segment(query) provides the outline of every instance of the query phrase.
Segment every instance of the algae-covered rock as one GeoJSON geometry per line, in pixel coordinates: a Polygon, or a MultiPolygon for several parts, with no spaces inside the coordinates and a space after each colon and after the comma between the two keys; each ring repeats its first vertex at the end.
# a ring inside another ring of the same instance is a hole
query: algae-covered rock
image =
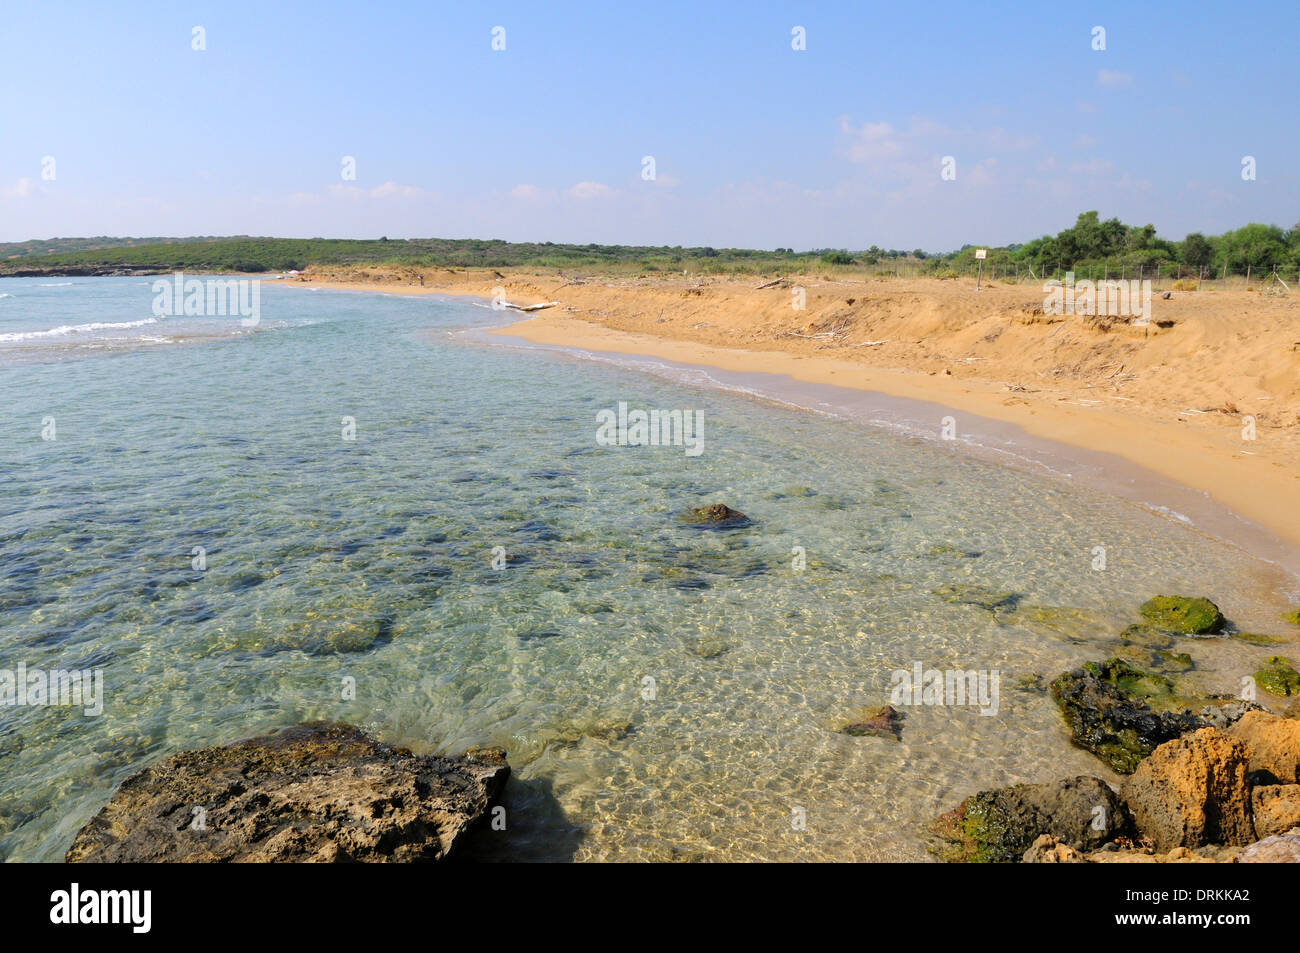
{"type": "Polygon", "coordinates": [[[1001,608],[1014,608],[1021,598],[1018,593],[997,590],[989,587],[972,584],[951,584],[933,590],[934,594],[946,603],[971,605],[991,611],[1001,608]]]}
{"type": "Polygon", "coordinates": [[[1208,599],[1179,596],[1156,596],[1142,605],[1139,610],[1141,615],[1157,627],[1184,634],[1199,635],[1218,633],[1222,628],[1225,621],[1217,606],[1208,599]]]}
{"type": "Polygon", "coordinates": [[[889,704],[882,707],[862,709],[833,729],[839,733],[857,737],[890,737],[901,741],[901,734],[903,715],[889,704]]]}
{"type": "Polygon", "coordinates": [[[1048,834],[1077,850],[1093,850],[1107,842],[1132,831],[1132,824],[1121,800],[1103,780],[1094,777],[1080,776],[1043,784],[1023,784],[979,793],[966,799],[956,809],[940,816],[928,826],[928,850],[946,862],[1019,862],[1040,835],[1048,834]]]}
{"type": "Polygon", "coordinates": [[[1175,691],[1175,684],[1168,677],[1142,671],[1118,658],[1099,663],[1091,663],[1057,677],[1051,684],[1051,693],[1070,726],[1075,744],[1098,755],[1120,773],[1131,773],[1139,763],[1161,744],[1207,724],[1206,720],[1187,711],[1171,710],[1188,700],[1175,691]]]}
{"type": "Polygon", "coordinates": [[[1282,618],[1286,621],[1294,625],[1300,626],[1300,609],[1292,611],[1282,614],[1282,618]]]}
{"type": "Polygon", "coordinates": [[[1252,645],[1265,647],[1279,644],[1285,641],[1283,638],[1279,637],[1253,633],[1235,632],[1230,633],[1230,638],[1247,643],[1252,645]]]}
{"type": "Polygon", "coordinates": [[[1174,636],[1166,631],[1151,625],[1139,623],[1128,626],[1121,635],[1121,641],[1125,643],[1152,649],[1171,649],[1175,643],[1174,636]]]}
{"type": "Polygon", "coordinates": [[[744,514],[731,508],[724,504],[719,503],[703,507],[691,509],[687,517],[687,522],[702,528],[715,529],[734,529],[752,526],[754,522],[744,514]]]}
{"type": "Polygon", "coordinates": [[[1263,667],[1253,675],[1257,686],[1279,697],[1288,697],[1292,695],[1300,694],[1300,674],[1292,665],[1290,659],[1282,656],[1275,656],[1267,658],[1263,667]]]}

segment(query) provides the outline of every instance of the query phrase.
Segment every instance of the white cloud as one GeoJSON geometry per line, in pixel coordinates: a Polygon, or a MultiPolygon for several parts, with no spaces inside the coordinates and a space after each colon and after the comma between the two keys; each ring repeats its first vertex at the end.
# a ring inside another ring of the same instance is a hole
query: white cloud
{"type": "Polygon", "coordinates": [[[536,201],[554,194],[551,191],[542,189],[532,184],[522,183],[510,190],[510,195],[517,198],[529,201],[536,201]]]}
{"type": "Polygon", "coordinates": [[[602,198],[613,194],[614,190],[605,184],[592,181],[583,181],[576,184],[566,191],[572,197],[580,199],[587,199],[602,198]]]}
{"type": "Polygon", "coordinates": [[[1097,175],[1108,173],[1114,169],[1114,164],[1108,160],[1094,158],[1084,162],[1074,162],[1068,167],[1068,171],[1074,174],[1097,175]]]}
{"type": "Polygon", "coordinates": [[[19,179],[13,187],[6,188],[3,193],[5,198],[25,198],[30,196],[35,193],[36,189],[35,183],[29,178],[24,177],[19,179]]]}
{"type": "Polygon", "coordinates": [[[1097,84],[1106,88],[1128,88],[1134,86],[1134,78],[1132,74],[1104,69],[1099,69],[1097,77],[1097,84]]]}

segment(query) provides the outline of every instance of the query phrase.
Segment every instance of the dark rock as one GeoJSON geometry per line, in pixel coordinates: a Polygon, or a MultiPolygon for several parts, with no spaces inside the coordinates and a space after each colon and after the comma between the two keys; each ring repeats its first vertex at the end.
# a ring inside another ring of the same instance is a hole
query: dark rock
{"type": "Polygon", "coordinates": [[[1134,828],[1121,800],[1103,780],[1094,777],[1080,776],[1044,784],[1025,784],[979,793],[965,800],[959,807],[933,821],[927,830],[932,837],[928,847],[940,859],[950,862],[1019,862],[1039,837],[1048,833],[1075,850],[1094,850],[1119,836],[1127,836],[1134,828]]]}
{"type": "Polygon", "coordinates": [[[1070,725],[1075,744],[1098,755],[1120,773],[1131,773],[1139,763],[1161,744],[1206,725],[1205,720],[1187,711],[1155,710],[1149,702],[1154,697],[1166,702],[1177,699],[1171,681],[1137,670],[1118,658],[1100,663],[1091,663],[1057,677],[1051,684],[1051,693],[1070,725]]]}
{"type": "Polygon", "coordinates": [[[716,529],[733,529],[747,527],[753,525],[753,521],[744,514],[720,503],[704,507],[690,509],[689,522],[705,528],[716,529]]]}
{"type": "Polygon", "coordinates": [[[70,862],[335,862],[438,861],[446,858],[499,794],[510,772],[502,749],[474,749],[461,758],[414,756],[407,750],[378,743],[353,726],[316,722],[231,745],[179,753],[125,780],[106,806],[78,832],[65,858],[70,862]]]}

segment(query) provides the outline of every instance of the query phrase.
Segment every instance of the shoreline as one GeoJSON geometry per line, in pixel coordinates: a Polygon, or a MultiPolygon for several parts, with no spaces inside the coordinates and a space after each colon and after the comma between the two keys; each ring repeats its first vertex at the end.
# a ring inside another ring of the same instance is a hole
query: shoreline
{"type": "MultiPolygon", "coordinates": [[[[1266,447],[1262,439],[1245,451],[1237,428],[1185,415],[1163,420],[1147,407],[1066,400],[1059,393],[1009,392],[1007,387],[979,377],[907,368],[872,366],[838,348],[830,353],[799,352],[799,340],[788,349],[726,346],[609,326],[619,315],[571,306],[531,314],[489,333],[550,347],[667,362],[728,375],[759,374],[769,388],[774,381],[785,382],[775,392],[804,389],[815,403],[834,403],[827,394],[857,395],[879,406],[897,402],[888,412],[917,421],[918,406],[931,407],[928,434],[936,435],[941,424],[933,409],[953,410],[959,435],[980,429],[1005,446],[1010,444],[1066,462],[1064,473],[1087,470],[1090,482],[1157,511],[1161,505],[1190,517],[1196,529],[1225,540],[1284,569],[1294,577],[1300,576],[1300,473],[1292,448],[1293,434],[1266,447]],[[1163,498],[1143,499],[1144,490],[1163,498]],[[599,323],[574,313],[600,317],[599,323]]],[[[425,286],[373,280],[309,279],[276,284],[344,291],[491,297],[493,286],[505,288],[511,301],[557,300],[587,306],[592,300],[591,284],[557,293],[538,287],[555,276],[493,276],[477,279],[467,274],[461,282],[431,282],[425,286]]],[[[607,307],[660,305],[661,290],[600,286],[596,294],[607,307]]],[[[707,300],[693,303],[692,318],[713,316],[707,300]]]]}

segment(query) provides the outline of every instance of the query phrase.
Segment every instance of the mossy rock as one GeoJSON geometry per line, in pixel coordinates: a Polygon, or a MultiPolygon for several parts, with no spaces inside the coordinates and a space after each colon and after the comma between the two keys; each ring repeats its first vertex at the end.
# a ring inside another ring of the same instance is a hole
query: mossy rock
{"type": "Polygon", "coordinates": [[[968,549],[950,544],[943,543],[930,545],[921,556],[931,558],[968,559],[975,559],[983,556],[983,551],[968,549]]]}
{"type": "Polygon", "coordinates": [[[1294,625],[1300,626],[1300,609],[1282,614],[1282,618],[1286,621],[1294,625]]]}
{"type": "Polygon", "coordinates": [[[1285,641],[1283,638],[1274,636],[1252,633],[1235,632],[1230,634],[1231,638],[1256,646],[1268,646],[1280,644],[1285,641]]]}
{"type": "Polygon", "coordinates": [[[1022,676],[1016,680],[1014,686],[1015,690],[1030,693],[1043,693],[1047,691],[1048,687],[1048,683],[1045,677],[1040,674],[1035,673],[1028,675],[1022,676]]]}
{"type": "Polygon", "coordinates": [[[702,528],[713,529],[737,529],[752,526],[754,521],[741,512],[732,509],[724,504],[718,503],[704,507],[694,508],[689,511],[685,518],[688,523],[702,528]]]}
{"type": "Polygon", "coordinates": [[[945,603],[973,605],[989,611],[1000,609],[1013,609],[1022,597],[1016,593],[997,590],[990,587],[971,584],[951,584],[931,591],[945,603]]]}
{"type": "Polygon", "coordinates": [[[889,705],[876,708],[864,708],[832,728],[835,732],[855,737],[890,737],[901,741],[902,722],[904,715],[889,705]]]}
{"type": "Polygon", "coordinates": [[[1080,776],[1043,784],[1023,784],[982,792],[964,800],[955,810],[945,813],[926,826],[927,849],[942,861],[962,863],[1018,863],[1038,835],[1050,832],[1080,850],[1094,850],[1114,838],[1132,833],[1132,821],[1123,803],[1102,779],[1080,776]],[[1097,806],[1102,806],[1103,827],[1100,831],[1094,827],[1097,806]]]}
{"type": "Polygon", "coordinates": [[[1100,757],[1119,773],[1129,774],[1159,745],[1205,725],[1206,721],[1184,709],[1202,704],[1208,699],[1183,696],[1173,678],[1140,669],[1122,659],[1114,658],[1101,662],[1092,662],[1057,677],[1051,684],[1051,693],[1070,726],[1074,743],[1100,757]]]}
{"type": "Polygon", "coordinates": [[[1167,650],[1156,650],[1154,654],[1157,660],[1157,666],[1161,672],[1177,674],[1181,674],[1193,670],[1194,663],[1190,655],[1186,653],[1179,653],[1167,650]]]}
{"type": "Polygon", "coordinates": [[[1265,667],[1253,674],[1256,684],[1265,690],[1280,697],[1287,697],[1300,694],[1300,673],[1293,667],[1289,658],[1278,656],[1274,656],[1265,660],[1265,667]]]}
{"type": "Polygon", "coordinates": [[[1142,605],[1139,610],[1142,615],[1157,627],[1179,633],[1191,635],[1213,634],[1222,630],[1224,619],[1216,604],[1205,598],[1177,596],[1156,596],[1142,605]]]}
{"type": "Polygon", "coordinates": [[[1129,626],[1121,634],[1121,641],[1125,643],[1151,649],[1168,649],[1173,647],[1175,643],[1175,637],[1167,631],[1145,623],[1137,623],[1129,626]]]}
{"type": "Polygon", "coordinates": [[[686,643],[689,650],[698,657],[706,659],[711,659],[719,657],[734,647],[734,645],[722,639],[707,637],[702,637],[690,640],[686,643]]]}

